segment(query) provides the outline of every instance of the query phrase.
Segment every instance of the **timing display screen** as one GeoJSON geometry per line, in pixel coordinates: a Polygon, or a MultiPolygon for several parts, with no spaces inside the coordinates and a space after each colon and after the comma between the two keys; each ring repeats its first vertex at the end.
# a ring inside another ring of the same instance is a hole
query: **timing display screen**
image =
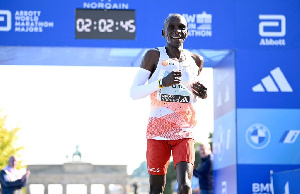
{"type": "Polygon", "coordinates": [[[75,39],[131,39],[135,39],[136,26],[135,23],[135,10],[130,10],[124,9],[120,10],[112,9],[76,9],[75,34],[75,39]]]}

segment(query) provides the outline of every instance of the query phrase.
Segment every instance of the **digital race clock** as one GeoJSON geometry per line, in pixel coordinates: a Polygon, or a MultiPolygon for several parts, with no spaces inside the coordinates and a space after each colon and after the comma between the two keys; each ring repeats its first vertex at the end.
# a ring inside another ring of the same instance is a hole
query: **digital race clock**
{"type": "Polygon", "coordinates": [[[123,10],[109,9],[76,9],[75,34],[76,39],[135,39],[136,26],[135,23],[135,10],[129,10],[121,9],[123,10]]]}

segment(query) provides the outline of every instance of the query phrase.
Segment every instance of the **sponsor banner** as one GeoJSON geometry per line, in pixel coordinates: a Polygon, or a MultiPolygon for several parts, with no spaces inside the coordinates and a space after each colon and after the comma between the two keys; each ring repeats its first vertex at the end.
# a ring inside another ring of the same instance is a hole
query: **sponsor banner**
{"type": "Polygon", "coordinates": [[[234,52],[230,52],[226,57],[213,67],[214,90],[214,119],[218,118],[232,110],[235,109],[236,104],[235,91],[235,75],[234,56],[234,52]]]}
{"type": "Polygon", "coordinates": [[[300,149],[299,151],[300,143],[300,109],[237,109],[237,145],[238,164],[294,164],[300,165],[300,149]]]}
{"type": "Polygon", "coordinates": [[[160,1],[156,0],[143,2],[144,1],[124,0],[105,0],[97,1],[89,0],[65,1],[63,6],[60,1],[56,0],[46,2],[29,0],[25,2],[20,0],[2,2],[0,12],[0,25],[1,45],[44,46],[72,46],[115,47],[134,47],[138,48],[153,47],[164,44],[165,40],[161,36],[160,30],[164,20],[168,14],[176,12],[182,14],[186,19],[188,24],[189,36],[185,46],[187,48],[206,48],[213,49],[236,48],[263,49],[267,50],[272,49],[296,49],[300,47],[300,37],[298,33],[300,29],[298,22],[298,14],[300,10],[299,0],[293,0],[286,2],[283,6],[281,1],[274,1],[268,0],[263,2],[258,0],[252,1],[238,1],[230,0],[226,2],[219,0],[213,2],[207,1],[200,1],[191,0],[185,1],[184,6],[178,7],[183,1],[176,0],[171,4],[167,1],[160,1]],[[77,19],[75,9],[110,9],[135,10],[135,21],[128,20],[126,21],[119,20],[122,16],[115,18],[114,23],[109,20],[100,22],[92,18],[96,15],[91,13],[90,17],[77,19]],[[127,35],[129,40],[119,40],[117,35],[121,33],[122,26],[120,25],[121,21],[127,23],[129,27],[124,29],[135,30],[134,34],[127,35]],[[88,38],[78,40],[75,35],[80,29],[94,32],[81,36],[88,38]],[[99,31],[106,34],[103,39],[96,32],[99,31]],[[229,12],[224,12],[224,10],[233,10],[229,12]],[[86,37],[90,35],[95,38],[86,37]],[[111,37],[108,33],[112,33],[111,37]]]}
{"type": "MultiPolygon", "coordinates": [[[[132,23],[128,24],[128,20],[122,22],[125,24],[121,26],[122,15],[117,15],[114,19],[114,25],[108,21],[102,21],[100,17],[99,20],[92,20],[95,14],[90,13],[89,17],[80,18],[76,18],[76,9],[86,9],[90,10],[99,9],[110,9],[135,10],[136,5],[140,6],[141,3],[130,0],[114,0],[92,1],[79,0],[77,1],[66,1],[63,3],[57,0],[51,1],[36,1],[30,0],[25,3],[19,0],[13,2],[7,1],[2,4],[0,11],[0,27],[5,28],[4,30],[0,28],[0,34],[2,38],[0,42],[2,45],[15,46],[13,45],[22,46],[93,46],[102,47],[106,46],[111,47],[132,47],[136,45],[136,41],[129,40],[115,41],[119,38],[113,35],[114,39],[109,40],[98,38],[92,40],[88,39],[77,39],[75,34],[79,31],[89,32],[104,31],[103,34],[110,30],[112,34],[118,34],[117,27],[120,30],[124,29],[126,24],[127,30],[132,30],[132,23]]],[[[144,33],[143,29],[139,29],[139,33],[144,33]]],[[[141,19],[143,19],[144,15],[140,15],[141,19]]],[[[128,14],[124,13],[127,18],[128,14]]]]}
{"type": "MultiPolygon", "coordinates": [[[[230,12],[224,12],[224,9],[229,10],[233,10],[235,2],[234,0],[229,0],[225,2],[221,0],[217,0],[213,2],[209,1],[202,1],[191,0],[187,1],[184,1],[184,6],[181,7],[182,11],[177,11],[185,17],[187,21],[188,25],[189,34],[186,42],[184,46],[188,48],[217,49],[228,49],[235,48],[234,43],[235,38],[234,33],[234,11],[230,12]]],[[[170,4],[167,0],[164,8],[171,8],[169,12],[174,14],[174,10],[178,10],[178,5],[174,7],[170,7],[170,4]]],[[[157,9],[157,5],[152,4],[154,10],[157,9]]],[[[177,4],[182,4],[183,1],[177,0],[177,4]]],[[[173,0],[172,3],[176,3],[173,0]]]]}
{"type": "Polygon", "coordinates": [[[258,49],[267,50],[271,49],[275,50],[292,49],[300,48],[300,38],[299,33],[300,29],[299,22],[300,2],[297,0],[291,0],[284,3],[281,1],[267,0],[263,1],[257,0],[250,1],[243,0],[239,1],[236,1],[236,13],[238,17],[236,17],[236,44],[237,48],[258,49]]]}
{"type": "Polygon", "coordinates": [[[213,141],[213,146],[214,162],[213,160],[214,169],[218,169],[222,168],[236,164],[237,159],[236,158],[236,112],[237,111],[234,110],[230,111],[230,112],[215,120],[214,124],[213,141]]]}
{"type": "Polygon", "coordinates": [[[0,10],[0,44],[8,46],[82,46],[87,47],[150,48],[165,45],[165,40],[161,35],[164,19],[175,10],[186,18],[189,32],[189,35],[184,48],[234,48],[234,12],[223,12],[224,9],[228,10],[233,8],[234,0],[212,2],[189,0],[184,2],[184,6],[177,7],[183,2],[181,0],[174,0],[171,5],[168,1],[160,1],[156,0],[150,1],[118,0],[104,0],[98,1],[88,0],[64,1],[63,5],[59,0],[47,1],[38,1],[30,0],[25,2],[18,0],[12,2],[8,1],[2,2],[0,10]],[[132,13],[126,12],[114,13],[102,10],[131,10],[132,13]],[[101,8],[102,13],[94,11],[101,8]]]}
{"type": "Polygon", "coordinates": [[[300,80],[298,73],[300,69],[299,63],[300,59],[300,51],[259,51],[241,50],[236,52],[236,72],[237,108],[300,108],[300,87],[298,87],[300,80]]]}
{"type": "MultiPolygon", "coordinates": [[[[276,172],[288,170],[299,169],[300,165],[238,165],[237,168],[238,185],[237,186],[238,193],[257,194],[273,194],[272,191],[271,176],[270,172],[272,171],[276,172]]],[[[290,194],[286,192],[285,194],[290,194]]],[[[281,193],[285,193],[283,192],[278,192],[281,193]]]]}
{"type": "Polygon", "coordinates": [[[237,194],[237,167],[236,165],[232,165],[221,169],[214,170],[214,193],[223,194],[237,194]]]}
{"type": "Polygon", "coordinates": [[[271,182],[273,185],[273,189],[274,193],[282,193],[287,194],[300,193],[300,189],[299,185],[300,179],[300,168],[293,170],[288,170],[284,171],[276,172],[271,173],[271,182]]]}

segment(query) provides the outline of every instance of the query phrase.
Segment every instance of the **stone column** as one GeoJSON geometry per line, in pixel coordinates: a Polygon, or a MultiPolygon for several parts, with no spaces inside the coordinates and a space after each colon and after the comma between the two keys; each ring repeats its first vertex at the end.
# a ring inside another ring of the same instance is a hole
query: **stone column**
{"type": "Polygon", "coordinates": [[[125,184],[120,185],[122,186],[122,192],[125,194],[127,194],[127,188],[125,184]]]}
{"type": "Polygon", "coordinates": [[[87,194],[91,194],[91,184],[86,184],[87,190],[87,194]]]}
{"type": "Polygon", "coordinates": [[[48,184],[43,184],[44,188],[44,194],[48,194],[48,184]]]}
{"type": "Polygon", "coordinates": [[[62,194],[67,194],[67,184],[62,184],[62,194]]]}
{"type": "Polygon", "coordinates": [[[109,184],[104,184],[105,190],[105,194],[109,194],[110,193],[109,190],[109,184]]]}
{"type": "Polygon", "coordinates": [[[27,184],[26,189],[26,194],[31,194],[30,191],[30,184],[27,184]]]}

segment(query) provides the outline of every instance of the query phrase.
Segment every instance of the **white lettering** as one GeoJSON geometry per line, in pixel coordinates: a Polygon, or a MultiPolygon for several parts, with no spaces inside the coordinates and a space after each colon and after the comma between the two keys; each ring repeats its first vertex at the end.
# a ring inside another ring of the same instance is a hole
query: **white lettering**
{"type": "Polygon", "coordinates": [[[261,39],[260,43],[259,44],[259,45],[266,46],[285,46],[286,44],[285,39],[279,39],[275,40],[270,38],[269,39],[265,38],[266,39],[261,39]]]}
{"type": "Polygon", "coordinates": [[[188,30],[195,29],[196,29],[196,24],[194,23],[188,23],[187,28],[188,30]]]}
{"type": "Polygon", "coordinates": [[[41,11],[27,10],[17,10],[15,13],[15,32],[43,32],[43,28],[53,28],[54,26],[54,22],[50,21],[39,21],[39,18],[41,14],[41,11]]]}
{"type": "Polygon", "coordinates": [[[252,186],[252,192],[259,192],[260,190],[260,185],[257,183],[253,183],[252,186]]]}
{"type": "Polygon", "coordinates": [[[252,193],[255,194],[269,194],[271,190],[271,188],[270,183],[265,183],[267,184],[261,183],[253,183],[252,186],[252,193]]]}
{"type": "Polygon", "coordinates": [[[83,4],[83,8],[94,9],[129,9],[129,4],[123,3],[108,3],[92,2],[84,2],[83,4]]]}
{"type": "Polygon", "coordinates": [[[187,14],[182,14],[182,16],[186,19],[187,23],[195,23],[196,15],[195,14],[191,15],[187,14]]]}
{"type": "Polygon", "coordinates": [[[34,27],[15,27],[15,32],[42,32],[43,31],[42,28],[34,27]]]}
{"type": "Polygon", "coordinates": [[[261,191],[269,192],[270,190],[270,184],[263,185],[265,184],[261,183],[261,191]]]}
{"type": "Polygon", "coordinates": [[[200,14],[182,14],[182,16],[186,19],[187,23],[187,28],[189,31],[189,36],[202,37],[212,37],[212,14],[208,14],[204,11],[200,14]]]}
{"type": "Polygon", "coordinates": [[[212,35],[212,31],[208,30],[189,30],[189,36],[205,37],[211,37],[212,35]]]}
{"type": "Polygon", "coordinates": [[[33,16],[31,17],[36,16],[40,17],[39,16],[41,15],[41,11],[30,11],[32,10],[28,11],[24,10],[25,11],[21,10],[20,11],[16,11],[15,14],[15,16],[33,16]]]}

